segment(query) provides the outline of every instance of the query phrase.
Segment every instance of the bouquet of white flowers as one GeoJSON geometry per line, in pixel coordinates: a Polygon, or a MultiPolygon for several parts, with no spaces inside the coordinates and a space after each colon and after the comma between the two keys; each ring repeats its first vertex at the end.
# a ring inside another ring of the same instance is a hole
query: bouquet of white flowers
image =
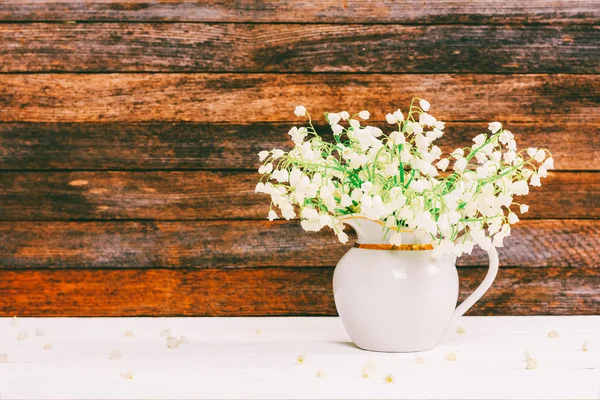
{"type": "MultiPolygon", "coordinates": [[[[268,220],[280,218],[274,206],[279,208],[281,216],[288,220],[300,215],[302,227],[307,231],[318,231],[326,226],[332,228],[342,244],[348,240],[340,217],[350,215],[381,221],[385,228],[395,230],[408,228],[430,236],[436,255],[470,253],[475,243],[485,249],[492,245],[501,248],[504,238],[510,235],[510,225],[520,220],[515,212],[526,213],[529,206],[513,201],[513,197],[527,195],[530,186],[541,186],[540,178],[546,177],[553,166],[553,159],[547,150],[534,148],[518,151],[514,136],[498,122],[489,123],[489,133],[478,134],[470,147],[458,148],[446,157],[434,142],[444,134],[445,124],[429,114],[430,103],[422,99],[414,98],[405,116],[400,109],[386,115],[386,121],[395,129],[388,135],[377,127],[360,124],[371,116],[366,109],[352,116],[346,111],[324,114],[333,132],[334,143],[326,142],[319,136],[305,107],[296,106],[295,115],[308,117],[308,127],[291,127],[288,133],[296,146],[289,152],[278,149],[259,152],[259,158],[263,163],[258,172],[263,175],[255,191],[268,194],[272,197],[268,220]]],[[[401,245],[401,236],[400,232],[390,235],[390,244],[401,245]]]]}

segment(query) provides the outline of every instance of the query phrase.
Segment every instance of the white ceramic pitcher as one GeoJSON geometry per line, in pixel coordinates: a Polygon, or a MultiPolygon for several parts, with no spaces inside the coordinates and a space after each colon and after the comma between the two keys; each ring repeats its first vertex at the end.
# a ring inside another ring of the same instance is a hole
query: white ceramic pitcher
{"type": "MultiPolygon", "coordinates": [[[[492,245],[488,251],[490,262],[487,274],[477,289],[455,309],[458,298],[459,284],[455,256],[447,255],[433,259],[431,250],[387,250],[352,247],[339,261],[334,272],[333,285],[336,308],[349,335],[357,346],[366,350],[392,352],[411,352],[428,350],[434,346],[458,317],[462,316],[491,287],[498,270],[498,257],[495,249],[492,245]]],[[[358,235],[357,245],[389,244],[389,235],[384,237],[384,229],[380,223],[364,218],[345,218],[344,222],[353,227],[358,235]]],[[[413,232],[408,230],[402,233],[402,244],[429,244],[427,238],[420,238],[413,232]]],[[[416,249],[428,246],[411,246],[416,249]]]]}

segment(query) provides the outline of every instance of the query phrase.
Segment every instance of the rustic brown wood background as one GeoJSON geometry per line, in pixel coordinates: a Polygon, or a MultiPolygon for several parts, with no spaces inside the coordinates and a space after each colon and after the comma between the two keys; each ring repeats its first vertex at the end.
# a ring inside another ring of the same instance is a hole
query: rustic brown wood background
{"type": "MultiPolygon", "coordinates": [[[[414,94],[431,100],[434,114],[448,123],[443,148],[465,145],[492,120],[500,120],[517,135],[521,145],[547,146],[555,155],[557,170],[528,197],[531,209],[500,251],[501,269],[493,287],[469,314],[598,314],[600,310],[600,28],[600,7],[597,0],[360,1],[356,0],[259,1],[59,0],[4,0],[0,6],[0,315],[54,316],[277,315],[335,315],[331,289],[332,267],[350,245],[340,245],[330,233],[305,234],[297,221],[265,221],[268,199],[253,193],[259,149],[290,146],[285,133],[295,120],[293,106],[305,103],[316,116],[329,109],[370,110],[379,123],[387,111],[405,106],[414,94]]],[[[477,285],[485,273],[486,257],[477,252],[460,260],[461,299],[477,285]]]]}

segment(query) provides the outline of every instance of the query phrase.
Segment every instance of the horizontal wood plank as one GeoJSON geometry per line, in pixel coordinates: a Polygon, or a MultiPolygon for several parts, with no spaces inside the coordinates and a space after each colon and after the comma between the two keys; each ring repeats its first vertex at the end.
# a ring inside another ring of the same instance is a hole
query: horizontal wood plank
{"type": "MultiPolygon", "coordinates": [[[[297,221],[260,221],[209,221],[71,222],[0,222],[0,269],[5,268],[162,268],[262,267],[266,266],[289,267],[309,267],[334,266],[351,246],[355,238],[351,230],[350,242],[342,246],[329,229],[316,233],[305,233],[297,221]]],[[[513,226],[512,235],[504,241],[505,247],[499,249],[501,266],[552,267],[600,267],[600,257],[597,250],[600,245],[600,220],[524,220],[513,226]]],[[[471,256],[462,256],[457,263],[462,266],[487,266],[487,255],[476,249],[471,256]]]]}
{"type": "Polygon", "coordinates": [[[49,2],[40,0],[5,0],[0,5],[0,20],[10,21],[31,20],[71,20],[174,21],[255,22],[285,22],[354,23],[358,22],[381,23],[534,23],[596,23],[600,17],[597,5],[593,0],[565,0],[558,2],[546,0],[534,0],[530,1],[506,0],[500,3],[494,0],[460,1],[409,0],[401,2],[349,0],[341,2],[337,0],[312,1],[272,0],[255,1],[207,0],[180,0],[160,1],[138,0],[100,0],[90,1],[62,0],[49,2]]]}
{"type": "Polygon", "coordinates": [[[0,72],[221,72],[311,72],[472,73],[600,73],[600,31],[591,25],[549,26],[475,26],[451,25],[429,26],[372,25],[186,24],[133,24],[129,23],[71,24],[0,24],[0,72]]]}
{"type": "MultiPolygon", "coordinates": [[[[274,148],[291,149],[293,145],[287,133],[292,123],[216,124],[172,123],[137,124],[117,123],[7,123],[0,125],[0,170],[64,170],[75,169],[98,170],[121,170],[218,169],[256,169],[259,165],[257,154],[261,150],[274,148]]],[[[595,134],[598,129],[597,124],[571,123],[526,123],[512,122],[504,126],[515,134],[519,148],[536,147],[551,149],[558,170],[600,170],[596,156],[600,151],[600,135],[595,134]]],[[[446,125],[446,134],[436,142],[446,154],[457,148],[471,145],[473,137],[487,129],[487,124],[479,122],[451,122],[446,125]]],[[[316,126],[326,140],[333,140],[329,127],[316,126]]],[[[387,133],[391,127],[378,123],[387,133]]]]}
{"type": "MultiPolygon", "coordinates": [[[[333,268],[300,269],[287,268],[179,270],[0,270],[0,316],[245,316],[268,315],[336,315],[331,286],[333,268]]],[[[492,287],[467,315],[520,315],[543,314],[550,315],[583,314],[597,314],[600,309],[600,300],[597,295],[597,288],[600,283],[600,270],[596,268],[545,268],[535,269],[507,268],[500,271],[492,287]]],[[[484,277],[485,269],[460,269],[460,302],[473,291],[484,277]]]]}
{"type": "MultiPolygon", "coordinates": [[[[291,149],[293,144],[286,133],[292,123],[213,124],[163,123],[148,124],[102,123],[79,124],[75,123],[0,123],[0,170],[44,170],[85,169],[89,170],[200,169],[256,169],[260,165],[256,154],[261,150],[275,148],[291,149]]],[[[535,124],[513,122],[505,126],[513,132],[520,148],[539,147],[551,149],[557,167],[561,170],[597,170],[599,166],[594,155],[600,150],[600,135],[589,134],[598,128],[594,125],[574,123],[559,125],[552,123],[535,124]],[[587,151],[579,151],[583,142],[587,151]]],[[[453,122],[446,125],[446,135],[436,142],[444,152],[449,152],[456,148],[470,145],[473,137],[486,129],[485,123],[475,123],[453,122]]],[[[329,127],[317,126],[318,130],[326,140],[332,140],[329,127]]],[[[383,124],[377,124],[387,131],[391,129],[383,124]]]]}
{"type": "Polygon", "coordinates": [[[35,122],[126,122],[176,121],[246,123],[260,121],[281,121],[298,120],[293,116],[294,105],[305,104],[313,115],[320,116],[323,112],[345,109],[356,112],[368,106],[375,120],[382,121],[386,113],[399,107],[406,108],[414,95],[430,100],[433,105],[431,112],[443,121],[551,121],[561,124],[571,121],[599,123],[600,115],[597,111],[600,101],[600,75],[394,75],[270,74],[36,74],[0,75],[0,122],[30,121],[35,122]]]}
{"type": "MultiPolygon", "coordinates": [[[[269,210],[270,200],[269,196],[254,193],[254,189],[260,177],[256,172],[231,171],[227,172],[188,171],[184,172],[5,172],[0,174],[0,220],[105,220],[116,219],[181,220],[265,219],[269,210]]],[[[530,211],[523,218],[573,219],[578,218],[600,218],[600,172],[552,172],[540,188],[532,187],[528,197],[515,197],[515,202],[530,204],[530,211]]]]}

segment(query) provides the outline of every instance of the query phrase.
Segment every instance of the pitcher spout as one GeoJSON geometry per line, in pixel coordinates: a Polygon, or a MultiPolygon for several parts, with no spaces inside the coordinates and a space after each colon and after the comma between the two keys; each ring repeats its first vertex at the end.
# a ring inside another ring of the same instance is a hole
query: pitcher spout
{"type": "Polygon", "coordinates": [[[357,234],[357,244],[388,244],[390,241],[390,237],[398,232],[402,235],[402,244],[426,244],[431,243],[431,238],[424,232],[407,228],[392,228],[386,227],[384,221],[375,221],[359,215],[349,215],[338,218],[344,223],[352,227],[357,234]]]}

